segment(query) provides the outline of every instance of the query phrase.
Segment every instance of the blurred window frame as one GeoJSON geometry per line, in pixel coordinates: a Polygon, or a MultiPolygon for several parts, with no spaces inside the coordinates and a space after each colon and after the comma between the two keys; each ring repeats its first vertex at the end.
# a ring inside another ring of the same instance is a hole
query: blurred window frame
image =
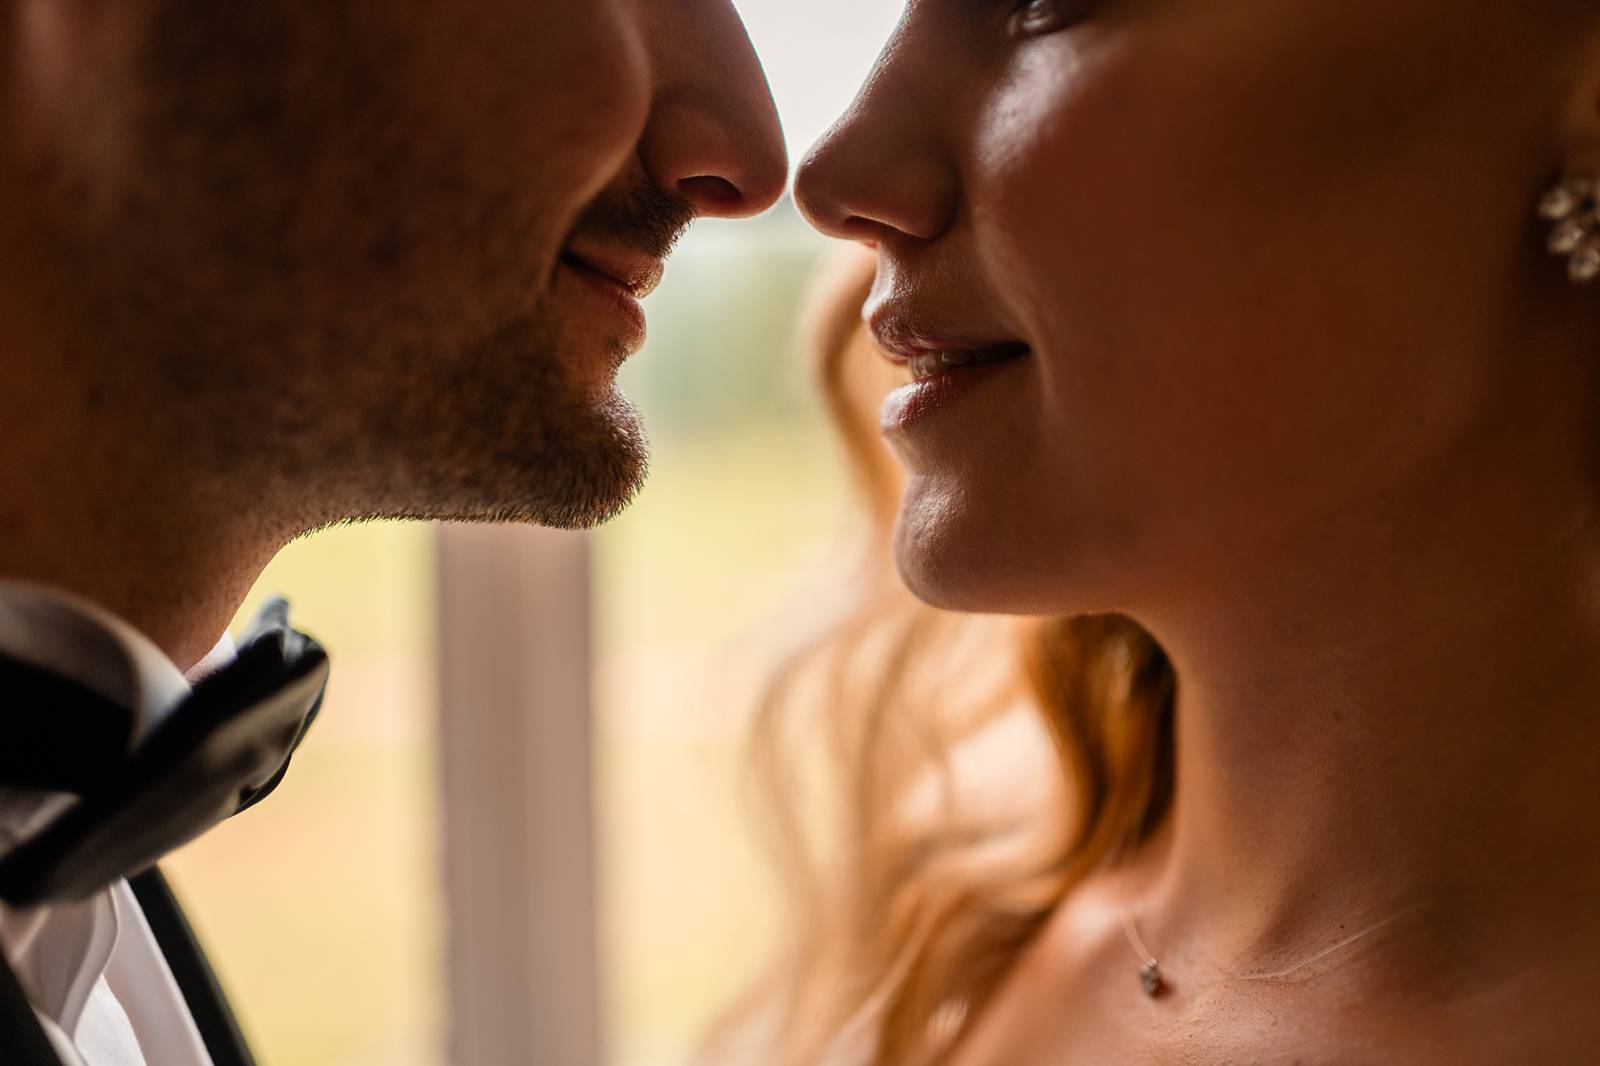
{"type": "Polygon", "coordinates": [[[437,644],[439,659],[438,721],[448,997],[448,1060],[460,1066],[526,1066],[527,1062],[596,1066],[602,1061],[593,777],[591,552],[588,535],[515,525],[443,525],[438,528],[437,644]]]}

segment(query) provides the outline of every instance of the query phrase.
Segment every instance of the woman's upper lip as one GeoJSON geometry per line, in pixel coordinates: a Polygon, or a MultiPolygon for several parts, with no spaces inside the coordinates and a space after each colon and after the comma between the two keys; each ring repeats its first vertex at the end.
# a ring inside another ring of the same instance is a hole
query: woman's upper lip
{"type": "Polygon", "coordinates": [[[665,265],[661,259],[642,251],[621,246],[603,246],[576,242],[563,247],[562,255],[589,269],[605,275],[615,281],[637,298],[643,298],[656,288],[663,276],[665,265]]]}
{"type": "Polygon", "coordinates": [[[906,307],[885,303],[872,308],[866,316],[867,325],[878,347],[894,362],[903,363],[922,355],[940,352],[984,352],[1003,347],[1026,348],[1025,344],[1015,338],[996,333],[962,329],[940,322],[929,316],[920,315],[906,307]]]}

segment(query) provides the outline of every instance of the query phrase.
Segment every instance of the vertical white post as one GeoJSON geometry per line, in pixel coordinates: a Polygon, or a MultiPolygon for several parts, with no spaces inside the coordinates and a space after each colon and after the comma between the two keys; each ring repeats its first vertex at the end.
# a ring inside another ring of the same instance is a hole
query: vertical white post
{"type": "Polygon", "coordinates": [[[591,774],[589,550],[586,536],[530,527],[446,525],[439,535],[440,732],[451,1062],[456,1066],[598,1066],[601,1056],[594,827],[591,774]]]}

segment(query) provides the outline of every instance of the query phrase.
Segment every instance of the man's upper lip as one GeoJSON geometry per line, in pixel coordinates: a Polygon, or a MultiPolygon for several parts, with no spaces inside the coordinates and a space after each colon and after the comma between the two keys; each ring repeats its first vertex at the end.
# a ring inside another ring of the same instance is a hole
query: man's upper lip
{"type": "Polygon", "coordinates": [[[563,248],[562,255],[575,261],[581,265],[609,277],[625,288],[636,298],[643,298],[656,288],[663,276],[665,264],[661,259],[642,251],[621,246],[604,246],[573,241],[563,248]]]}
{"type": "Polygon", "coordinates": [[[922,355],[941,352],[983,352],[1003,347],[1026,348],[1021,341],[997,333],[963,329],[940,322],[933,317],[920,314],[905,306],[892,303],[884,303],[871,308],[865,317],[868,327],[878,347],[894,362],[903,363],[922,355]]]}

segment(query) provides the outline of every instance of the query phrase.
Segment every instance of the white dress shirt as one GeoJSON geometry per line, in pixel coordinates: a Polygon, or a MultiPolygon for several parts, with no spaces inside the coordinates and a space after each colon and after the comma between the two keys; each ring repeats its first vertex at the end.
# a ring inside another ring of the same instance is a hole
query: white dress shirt
{"type": "MultiPolygon", "coordinates": [[[[27,994],[46,1033],[66,1066],[213,1066],[183,998],[126,880],[87,900],[18,910],[0,904],[0,945],[27,994]]],[[[132,743],[137,743],[190,691],[187,679],[151,641],[108,613],[75,597],[23,583],[0,582],[0,653],[66,675],[133,712],[132,743]]],[[[65,795],[0,787],[0,850],[4,850],[72,801],[65,795]]],[[[204,673],[232,655],[227,637],[194,673],[204,673]]],[[[6,707],[0,714],[35,713],[32,707],[6,707]]]]}

